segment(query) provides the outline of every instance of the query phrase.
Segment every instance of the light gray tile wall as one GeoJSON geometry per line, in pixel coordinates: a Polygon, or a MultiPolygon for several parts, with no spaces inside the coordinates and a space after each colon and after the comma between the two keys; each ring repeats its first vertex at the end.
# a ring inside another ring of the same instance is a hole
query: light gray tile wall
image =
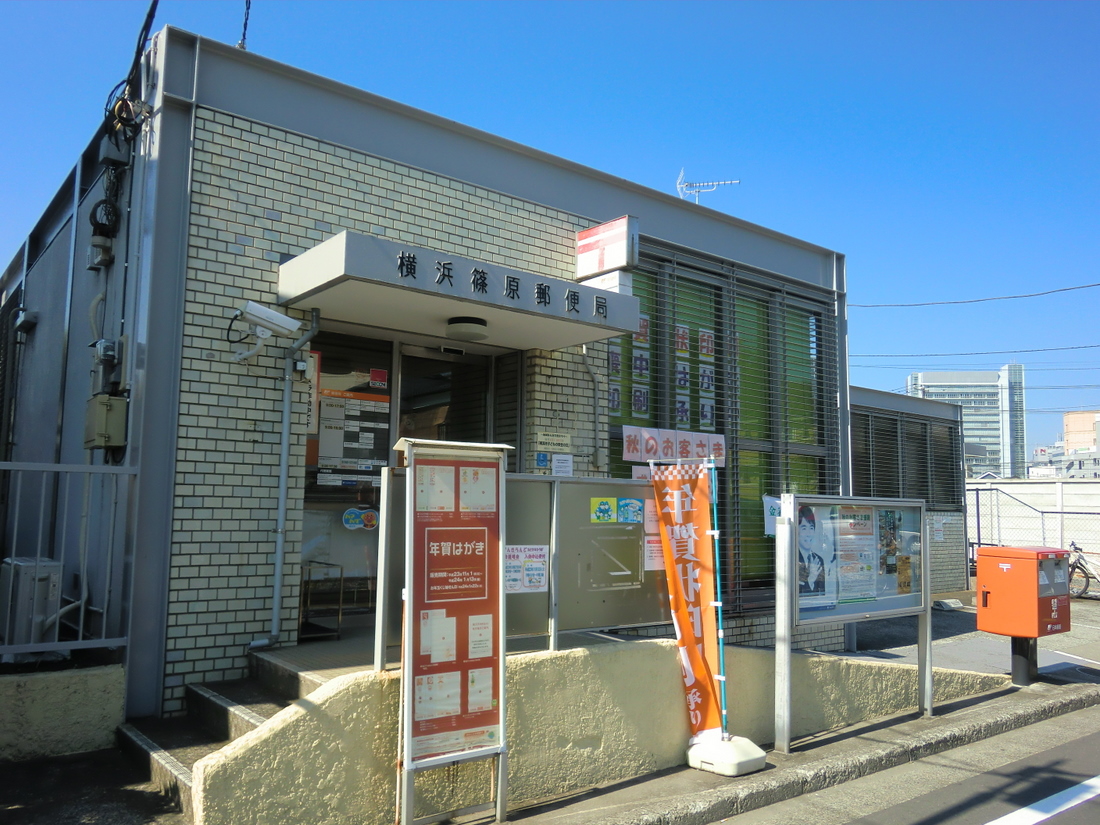
{"type": "MultiPolygon", "coordinates": [[[[530,272],[570,279],[574,273],[574,233],[592,221],[503,194],[219,112],[197,112],[191,198],[178,457],[168,613],[165,713],[181,713],[187,683],[243,677],[248,642],[266,635],[270,625],[281,399],[281,365],[276,357],[289,341],[277,339],[247,365],[231,362],[227,333],[230,314],[245,298],[275,306],[278,263],[346,229],[530,272]]],[[[577,347],[560,353],[536,352],[529,367],[528,426],[572,433],[579,475],[588,469],[581,456],[592,453],[591,381],[577,347]]],[[[295,382],[287,552],[281,616],[283,638],[293,640],[296,634],[302,494],[304,384],[295,382]]],[[[602,370],[606,355],[596,346],[592,364],[602,370]]]]}
{"type": "Polygon", "coordinates": [[[954,592],[968,589],[965,515],[960,512],[938,512],[926,510],[926,516],[929,541],[931,576],[930,586],[933,594],[954,592]],[[935,528],[937,524],[942,525],[942,538],[938,538],[935,528]]]}

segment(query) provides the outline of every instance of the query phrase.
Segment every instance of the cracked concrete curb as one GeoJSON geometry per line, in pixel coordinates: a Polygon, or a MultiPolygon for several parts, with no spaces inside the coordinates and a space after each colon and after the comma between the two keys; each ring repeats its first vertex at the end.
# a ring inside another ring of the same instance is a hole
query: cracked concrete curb
{"type": "Polygon", "coordinates": [[[893,731],[894,742],[875,742],[873,736],[859,736],[838,746],[848,752],[816,755],[812,751],[788,756],[769,754],[773,769],[755,776],[731,779],[731,785],[644,803],[628,815],[620,809],[613,817],[585,816],[587,825],[709,825],[722,819],[836,785],[978,741],[1043,720],[1100,704],[1100,685],[1080,685],[1058,686],[1056,695],[1042,695],[1049,685],[1037,685],[1024,689],[1000,702],[958,714],[979,719],[942,717],[916,718],[874,735],[884,736],[893,731]],[[1028,692],[1040,692],[1034,699],[1028,692]]]}

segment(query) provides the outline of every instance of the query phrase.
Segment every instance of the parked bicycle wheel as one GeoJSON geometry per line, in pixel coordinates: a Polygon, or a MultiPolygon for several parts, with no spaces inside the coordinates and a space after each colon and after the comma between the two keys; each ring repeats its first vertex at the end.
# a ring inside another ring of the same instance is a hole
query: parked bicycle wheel
{"type": "Polygon", "coordinates": [[[1081,564],[1073,563],[1070,568],[1070,586],[1069,588],[1071,597],[1079,597],[1085,594],[1088,590],[1091,582],[1091,578],[1087,570],[1081,564]]]}

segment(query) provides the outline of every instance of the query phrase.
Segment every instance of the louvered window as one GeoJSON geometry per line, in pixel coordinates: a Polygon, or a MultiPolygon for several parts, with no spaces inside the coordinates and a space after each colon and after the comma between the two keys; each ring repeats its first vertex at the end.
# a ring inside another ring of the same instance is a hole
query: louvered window
{"type": "Polygon", "coordinates": [[[851,416],[852,436],[853,494],[859,496],[924,499],[931,510],[961,510],[964,480],[961,458],[961,431],[959,425],[885,410],[853,408],[851,416]]]}
{"type": "Polygon", "coordinates": [[[727,466],[719,471],[718,500],[726,582],[725,603],[732,614],[770,606],[774,600],[774,539],[765,537],[762,497],[787,492],[827,494],[839,493],[837,326],[832,292],[811,287],[800,288],[742,266],[643,244],[642,267],[633,276],[633,292],[640,300],[644,329],[610,345],[609,394],[613,475],[630,478],[632,463],[623,460],[622,426],[633,426],[692,433],[697,440],[716,433],[725,436],[727,466]]]}

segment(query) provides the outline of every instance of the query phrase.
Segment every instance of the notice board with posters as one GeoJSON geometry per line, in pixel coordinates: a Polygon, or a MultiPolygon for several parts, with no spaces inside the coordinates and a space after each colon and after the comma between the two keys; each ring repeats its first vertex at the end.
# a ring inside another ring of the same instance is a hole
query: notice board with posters
{"type": "MultiPolygon", "coordinates": [[[[648,481],[510,474],[505,478],[504,577],[506,608],[505,627],[508,637],[528,637],[669,622],[668,596],[652,486],[648,481]]],[[[375,627],[375,667],[396,661],[402,623],[400,593],[404,586],[407,506],[407,468],[389,468],[383,473],[378,602],[375,627]]]]}
{"type": "Polygon", "coordinates": [[[506,796],[505,733],[505,613],[503,568],[504,480],[506,446],[402,439],[396,447],[407,456],[405,597],[402,668],[401,820],[409,823],[414,804],[414,772],[492,756],[498,760],[498,801],[506,796]]]}
{"type": "Polygon", "coordinates": [[[925,524],[924,501],[918,500],[783,496],[783,513],[789,519],[791,539],[787,548],[791,573],[796,625],[855,621],[921,613],[927,608],[928,545],[924,533],[925,524]]]}
{"type": "Polygon", "coordinates": [[[502,748],[504,623],[503,573],[503,451],[484,445],[463,445],[406,439],[408,508],[407,509],[404,655],[407,728],[407,764],[443,754],[502,748]]]}
{"type": "Polygon", "coordinates": [[[790,753],[792,706],[792,642],[796,626],[847,623],[898,616],[917,615],[917,700],[926,717],[933,714],[930,587],[924,501],[914,500],[788,495],[781,496],[781,515],[776,520],[776,584],[775,727],[774,748],[779,753],[790,753]]]}

